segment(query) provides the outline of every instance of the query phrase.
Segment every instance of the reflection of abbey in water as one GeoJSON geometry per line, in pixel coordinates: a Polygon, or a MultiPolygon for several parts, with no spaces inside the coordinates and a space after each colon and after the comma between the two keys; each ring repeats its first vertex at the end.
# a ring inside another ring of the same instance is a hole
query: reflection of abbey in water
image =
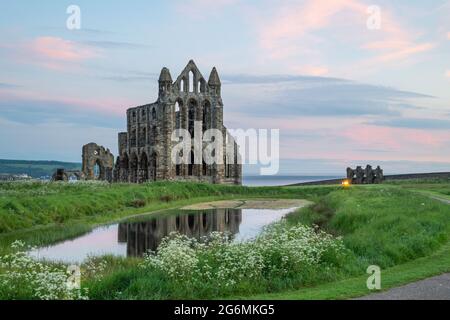
{"type": "Polygon", "coordinates": [[[212,231],[228,232],[235,236],[239,231],[239,226],[242,220],[242,211],[239,209],[217,209],[215,210],[210,210],[200,213],[171,216],[162,217],[143,222],[125,223],[120,223],[118,230],[118,241],[122,243],[127,243],[127,256],[141,256],[149,250],[155,251],[163,238],[175,231],[188,236],[199,239],[210,234],[212,231]]]}

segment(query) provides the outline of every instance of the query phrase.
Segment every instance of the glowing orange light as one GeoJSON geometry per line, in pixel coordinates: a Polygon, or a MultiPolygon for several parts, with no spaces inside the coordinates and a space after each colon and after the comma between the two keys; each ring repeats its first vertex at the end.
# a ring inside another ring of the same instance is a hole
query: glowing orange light
{"type": "Polygon", "coordinates": [[[348,188],[351,184],[349,180],[343,180],[342,183],[341,183],[344,188],[348,188]]]}

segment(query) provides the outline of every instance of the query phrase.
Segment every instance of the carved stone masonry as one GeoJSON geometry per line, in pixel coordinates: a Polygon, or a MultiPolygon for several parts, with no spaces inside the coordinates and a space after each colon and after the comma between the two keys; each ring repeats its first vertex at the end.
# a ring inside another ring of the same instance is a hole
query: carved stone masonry
{"type": "Polygon", "coordinates": [[[216,68],[212,69],[208,81],[201,73],[195,63],[191,60],[174,82],[167,67],[162,69],[159,79],[159,89],[158,98],[156,102],[127,109],[127,132],[121,132],[118,136],[119,152],[113,174],[114,181],[137,183],[162,180],[177,180],[200,181],[215,183],[241,184],[242,176],[242,167],[237,143],[229,134],[223,123],[223,103],[221,95],[221,82],[216,68]],[[194,164],[194,146],[188,157],[189,163],[177,164],[173,163],[171,155],[172,148],[178,143],[171,140],[172,132],[178,129],[189,130],[193,139],[195,123],[201,123],[201,134],[210,129],[218,129],[223,133],[224,141],[228,139],[233,154],[227,153],[227,147],[225,142],[223,148],[223,164],[194,164]]]}

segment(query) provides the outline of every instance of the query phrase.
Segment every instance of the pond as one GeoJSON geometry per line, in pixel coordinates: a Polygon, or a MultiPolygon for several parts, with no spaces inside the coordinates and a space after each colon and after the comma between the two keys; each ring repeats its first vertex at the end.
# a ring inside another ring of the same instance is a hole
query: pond
{"type": "Polygon", "coordinates": [[[297,205],[289,208],[273,208],[267,209],[242,207],[244,208],[220,208],[196,210],[170,210],[155,214],[137,217],[131,220],[96,228],[84,235],[46,247],[38,248],[29,252],[30,256],[40,260],[55,261],[67,263],[80,263],[90,256],[112,255],[126,257],[140,257],[149,250],[155,251],[163,238],[175,231],[185,235],[199,239],[207,236],[212,232],[228,232],[234,241],[247,241],[258,235],[265,226],[280,220],[287,214],[301,206],[297,205]]]}

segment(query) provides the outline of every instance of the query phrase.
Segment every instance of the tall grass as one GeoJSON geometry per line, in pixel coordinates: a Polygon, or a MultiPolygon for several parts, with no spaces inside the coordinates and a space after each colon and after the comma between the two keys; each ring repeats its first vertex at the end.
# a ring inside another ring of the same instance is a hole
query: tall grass
{"type": "Polygon", "coordinates": [[[130,213],[148,211],[163,206],[167,207],[178,201],[196,202],[198,198],[220,198],[257,196],[268,197],[297,197],[304,198],[312,197],[318,194],[325,194],[331,191],[333,187],[290,188],[270,187],[254,188],[238,186],[215,185],[198,183],[164,182],[151,183],[139,185],[127,184],[85,183],[56,183],[34,182],[9,182],[0,184],[0,234],[33,227],[40,225],[62,224],[72,220],[94,219],[98,217],[107,217],[126,210],[130,213]]]}
{"type": "Polygon", "coordinates": [[[424,196],[405,190],[390,186],[355,188],[332,192],[313,206],[304,210],[302,215],[295,215],[288,218],[293,222],[301,222],[309,224],[319,224],[327,231],[335,235],[343,236],[345,246],[351,250],[360,259],[360,264],[366,266],[374,264],[384,268],[403,263],[430,254],[449,239],[450,229],[450,206],[424,196]]]}

